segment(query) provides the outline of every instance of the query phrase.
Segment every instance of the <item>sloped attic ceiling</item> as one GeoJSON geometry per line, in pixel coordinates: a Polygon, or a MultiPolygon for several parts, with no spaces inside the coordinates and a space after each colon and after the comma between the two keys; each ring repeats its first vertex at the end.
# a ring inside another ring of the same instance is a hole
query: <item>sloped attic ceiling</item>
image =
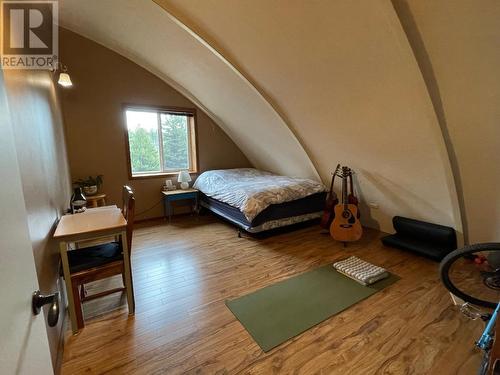
{"type": "Polygon", "coordinates": [[[60,2],[60,21],[62,26],[93,40],[127,57],[164,80],[206,111],[230,136],[255,166],[290,174],[318,179],[318,174],[299,143],[279,116],[272,108],[243,77],[211,49],[199,40],[154,2],[146,0],[108,0],[104,1],[94,0],[65,0],[60,2]]]}
{"type": "Polygon", "coordinates": [[[61,24],[120,53],[164,79],[196,102],[212,116],[257,167],[285,174],[316,178],[318,172],[324,182],[329,182],[330,172],[338,162],[346,163],[357,170],[357,188],[364,203],[362,210],[364,224],[391,232],[391,217],[398,214],[450,225],[461,231],[455,188],[445,147],[425,86],[404,33],[389,1],[358,2],[348,1],[253,1],[209,0],[157,1],[162,7],[149,0],[106,0],[60,0],[61,24]],[[190,28],[177,20],[170,12],[179,16],[190,28]],[[370,201],[379,209],[368,208],[370,201]]]}

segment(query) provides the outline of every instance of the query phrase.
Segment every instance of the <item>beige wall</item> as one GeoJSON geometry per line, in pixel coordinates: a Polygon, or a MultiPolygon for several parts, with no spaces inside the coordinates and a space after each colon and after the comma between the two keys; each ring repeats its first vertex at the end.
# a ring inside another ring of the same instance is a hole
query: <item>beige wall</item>
{"type": "MultiPolygon", "coordinates": [[[[60,107],[51,73],[38,71],[11,71],[4,71],[6,88],[16,143],[18,162],[22,180],[24,199],[28,216],[28,224],[40,289],[44,294],[52,293],[59,289],[58,280],[59,249],[52,237],[56,222],[69,205],[70,193],[70,184],[60,107]]],[[[62,328],[62,318],[57,327],[51,328],[47,326],[47,331],[54,368],[58,371],[58,351],[62,328]]]]}
{"type": "Polygon", "coordinates": [[[357,170],[357,187],[362,199],[362,219],[365,224],[392,232],[391,218],[398,214],[453,226],[461,233],[461,222],[455,186],[443,137],[422,76],[400,23],[390,0],[364,1],[340,0],[333,1],[267,0],[242,1],[220,0],[156,0],[157,5],[150,1],[130,0],[87,1],[61,0],[61,22],[69,28],[89,37],[128,57],[166,81],[172,82],[200,104],[258,166],[285,174],[313,177],[318,171],[324,183],[329,181],[331,171],[338,162],[347,163],[357,170]],[[259,116],[274,109],[274,116],[259,116]],[[368,203],[378,205],[378,209],[368,207],[368,203]],[[136,21],[140,12],[141,22],[136,21]]]}
{"type": "MultiPolygon", "coordinates": [[[[90,175],[104,174],[103,190],[109,197],[108,203],[120,204],[122,184],[131,184],[136,194],[137,204],[136,211],[140,212],[152,206],[161,199],[160,189],[165,179],[161,178],[128,181],[122,105],[126,103],[134,104],[196,108],[195,105],[157,77],[127,59],[96,43],[65,29],[60,29],[60,52],[62,60],[68,67],[74,86],[63,93],[62,98],[71,174],[73,180],[90,175]]],[[[238,148],[229,138],[204,112],[197,110],[197,132],[199,167],[200,171],[221,168],[248,167],[250,163],[238,148]]],[[[162,206],[159,205],[136,219],[162,216],[162,206]]]]}
{"type": "Polygon", "coordinates": [[[390,1],[325,1],[279,0],[275,1],[257,0],[250,2],[226,0],[155,0],[214,47],[252,81],[282,115],[305,149],[325,182],[329,181],[331,171],[338,162],[347,163],[357,171],[357,187],[362,199],[362,223],[392,232],[391,218],[397,214],[453,226],[461,233],[461,223],[455,187],[444,142],[426,87],[398,19],[390,1]],[[367,203],[375,203],[379,209],[370,208],[367,203]]]}
{"type": "Polygon", "coordinates": [[[500,2],[496,0],[393,0],[423,73],[441,123],[450,141],[452,157],[463,196],[470,242],[500,241],[500,35],[500,2]]]}

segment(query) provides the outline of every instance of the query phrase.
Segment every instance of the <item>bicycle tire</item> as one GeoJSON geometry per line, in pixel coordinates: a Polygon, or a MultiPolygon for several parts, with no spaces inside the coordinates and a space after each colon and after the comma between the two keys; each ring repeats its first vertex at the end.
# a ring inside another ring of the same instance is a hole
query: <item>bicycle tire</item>
{"type": "Polygon", "coordinates": [[[481,243],[477,244],[471,245],[453,251],[444,257],[440,264],[439,269],[441,280],[447,289],[454,295],[469,303],[480,306],[494,309],[499,304],[498,300],[496,303],[489,301],[479,299],[469,295],[457,288],[449,278],[449,272],[450,268],[454,262],[468,254],[472,254],[481,251],[500,251],[500,243],[481,243]]]}
{"type": "Polygon", "coordinates": [[[489,352],[485,352],[487,353],[484,353],[482,358],[478,373],[476,374],[479,375],[485,375],[488,373],[489,361],[489,352]]]}

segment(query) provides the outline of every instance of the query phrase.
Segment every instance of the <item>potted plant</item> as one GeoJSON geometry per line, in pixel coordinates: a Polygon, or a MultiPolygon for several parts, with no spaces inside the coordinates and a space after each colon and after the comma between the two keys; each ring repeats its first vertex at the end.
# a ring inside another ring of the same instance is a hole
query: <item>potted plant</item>
{"type": "Polygon", "coordinates": [[[94,195],[96,194],[103,183],[103,175],[98,175],[94,177],[92,176],[88,176],[90,177],[84,179],[80,179],[74,182],[74,185],[81,187],[85,195],[94,195]]]}

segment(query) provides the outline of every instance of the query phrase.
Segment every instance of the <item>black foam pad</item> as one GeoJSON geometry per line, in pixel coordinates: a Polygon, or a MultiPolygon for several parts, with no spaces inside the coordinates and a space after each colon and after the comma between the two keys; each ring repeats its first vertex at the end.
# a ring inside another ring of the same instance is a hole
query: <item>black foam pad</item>
{"type": "Polygon", "coordinates": [[[398,216],[393,217],[393,223],[396,234],[387,236],[381,239],[384,245],[390,246],[418,253],[436,260],[441,260],[447,254],[457,248],[457,240],[454,228],[398,216]]]}
{"type": "Polygon", "coordinates": [[[441,261],[450,251],[450,250],[433,244],[428,242],[416,240],[416,239],[406,237],[402,237],[396,234],[383,237],[381,240],[384,245],[392,247],[417,253],[419,254],[437,261],[441,261]]]}
{"type": "Polygon", "coordinates": [[[453,228],[445,226],[412,219],[399,216],[395,216],[393,219],[393,225],[398,235],[432,243],[437,246],[441,246],[450,249],[456,249],[457,245],[456,234],[453,228]]]}

